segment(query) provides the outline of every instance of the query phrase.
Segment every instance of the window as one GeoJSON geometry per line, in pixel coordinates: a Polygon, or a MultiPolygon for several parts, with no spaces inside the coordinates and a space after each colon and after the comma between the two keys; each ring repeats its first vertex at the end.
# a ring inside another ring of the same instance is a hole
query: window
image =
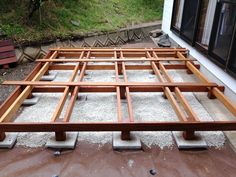
{"type": "Polygon", "coordinates": [[[236,29],[235,27],[234,35],[234,39],[231,50],[232,51],[231,53],[227,67],[230,71],[234,73],[235,77],[236,75],[236,29]]]}
{"type": "Polygon", "coordinates": [[[174,3],[174,8],[173,17],[173,21],[172,23],[173,27],[179,31],[181,26],[182,16],[183,9],[184,5],[184,0],[176,0],[174,3]]]}
{"type": "Polygon", "coordinates": [[[197,18],[198,8],[199,1],[197,0],[185,0],[184,5],[183,14],[180,32],[182,36],[182,37],[186,38],[187,42],[188,42],[192,43],[194,38],[196,22],[197,18]]]}
{"type": "Polygon", "coordinates": [[[217,1],[215,0],[203,0],[201,4],[200,11],[198,26],[197,32],[196,43],[198,45],[204,49],[207,50],[209,45],[211,33],[214,17],[217,1]]]}
{"type": "Polygon", "coordinates": [[[234,72],[236,78],[236,0],[174,0],[174,4],[171,28],[178,36],[187,42],[191,44],[199,51],[203,53],[210,59],[223,68],[227,71],[234,72]]]}
{"type": "Polygon", "coordinates": [[[210,51],[210,55],[211,55],[219,62],[225,65],[228,58],[231,44],[234,31],[234,28],[236,20],[236,4],[230,3],[220,3],[218,6],[216,14],[215,21],[213,28],[214,30],[212,34],[212,38],[210,51]]]}

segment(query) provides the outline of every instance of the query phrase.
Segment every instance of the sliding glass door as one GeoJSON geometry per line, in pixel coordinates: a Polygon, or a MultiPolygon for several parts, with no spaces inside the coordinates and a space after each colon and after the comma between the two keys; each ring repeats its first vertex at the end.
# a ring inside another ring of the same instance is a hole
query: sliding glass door
{"type": "Polygon", "coordinates": [[[209,51],[210,55],[220,63],[224,65],[225,65],[229,55],[230,47],[231,49],[232,38],[234,33],[234,29],[236,20],[236,4],[228,2],[222,2],[218,4],[216,12],[211,39],[211,42],[209,51]]]}
{"type": "Polygon", "coordinates": [[[172,21],[172,26],[176,31],[180,31],[180,30],[182,19],[184,5],[184,1],[186,0],[178,0],[174,1],[174,7],[172,21]]]}
{"type": "Polygon", "coordinates": [[[181,36],[187,40],[188,42],[193,43],[195,34],[196,30],[195,32],[197,21],[198,8],[199,0],[185,0],[184,4],[184,8],[183,11],[181,27],[180,32],[181,36]]]}
{"type": "Polygon", "coordinates": [[[185,41],[189,43],[199,51],[227,71],[234,72],[236,77],[236,0],[174,0],[174,5],[172,18],[171,29],[173,31],[181,38],[185,41]]]}
{"type": "Polygon", "coordinates": [[[229,58],[229,60],[227,64],[227,68],[236,76],[236,28],[235,26],[234,35],[233,41],[232,43],[231,54],[229,58]]]}
{"type": "Polygon", "coordinates": [[[209,45],[212,28],[215,12],[217,1],[215,0],[202,0],[201,2],[199,18],[197,32],[196,41],[196,45],[199,49],[203,51],[207,51],[209,45]]]}

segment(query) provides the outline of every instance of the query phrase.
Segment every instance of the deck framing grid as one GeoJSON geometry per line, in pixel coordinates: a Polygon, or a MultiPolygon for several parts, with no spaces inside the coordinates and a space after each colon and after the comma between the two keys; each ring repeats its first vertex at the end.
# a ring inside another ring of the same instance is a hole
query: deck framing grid
{"type": "Polygon", "coordinates": [[[57,48],[52,50],[42,59],[38,59],[37,64],[33,70],[24,81],[5,81],[3,85],[17,85],[16,89],[0,107],[0,141],[3,141],[5,137],[5,132],[55,132],[57,141],[62,141],[66,139],[66,131],[122,131],[122,139],[130,140],[130,131],[184,131],[184,139],[194,139],[194,131],[236,130],[236,121],[222,121],[202,122],[193,110],[184,96],[181,92],[208,92],[208,98],[216,98],[225,105],[226,108],[236,117],[236,107],[223,93],[224,87],[211,82],[199,71],[200,66],[193,62],[197,61],[186,57],[187,50],[183,48],[141,48],[137,49],[115,48],[57,48]],[[117,122],[112,123],[108,122],[98,122],[94,123],[90,122],[80,122],[79,117],[77,122],[70,122],[70,118],[78,95],[84,92],[115,92],[117,100],[117,122]],[[158,122],[158,116],[156,121],[152,122],[137,122],[135,119],[132,106],[132,98],[130,92],[162,92],[169,101],[179,120],[175,122],[158,122]],[[37,123],[35,122],[18,123],[14,122],[13,117],[22,104],[25,99],[31,96],[35,92],[59,92],[63,94],[58,103],[50,122],[37,123]],[[87,82],[83,81],[86,70],[111,70],[115,71],[115,82],[87,82]],[[127,74],[127,70],[148,70],[153,72],[159,81],[153,82],[129,82],[127,74]],[[73,71],[71,76],[68,82],[51,82],[39,81],[42,76],[49,73],[50,70],[69,70],[73,71]],[[193,74],[200,79],[200,83],[186,82],[175,82],[167,72],[172,69],[180,69],[185,70],[189,74],[193,74]],[[122,99],[127,99],[128,117],[123,117],[121,103],[122,99]],[[69,103],[64,117],[60,117],[62,110],[69,95],[70,95],[69,103]],[[127,62],[146,62],[143,64],[135,65],[127,64],[127,62]],[[66,63],[75,61],[76,65],[69,64],[63,65],[57,64],[61,62],[66,63]],[[93,64],[99,62],[106,62],[106,64],[93,64]],[[119,75],[123,75],[123,81],[120,80],[119,75]],[[79,72],[79,78],[75,80],[79,72]],[[64,60],[59,58],[64,56],[64,60]]]}

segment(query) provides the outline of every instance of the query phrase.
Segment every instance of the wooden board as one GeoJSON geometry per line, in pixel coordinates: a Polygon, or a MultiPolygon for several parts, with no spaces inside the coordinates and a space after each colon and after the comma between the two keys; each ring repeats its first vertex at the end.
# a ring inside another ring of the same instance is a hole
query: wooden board
{"type": "MultiPolygon", "coordinates": [[[[210,92],[220,101],[224,104],[226,108],[236,117],[236,107],[223,93],[224,87],[209,81],[199,70],[199,64],[194,60],[185,57],[187,49],[173,49],[169,48],[161,49],[154,49],[150,48],[146,49],[96,48],[60,48],[51,50],[44,59],[38,60],[38,64],[34,70],[25,81],[5,81],[3,85],[18,85],[17,89],[4,103],[0,108],[0,126],[1,132],[10,132],[14,131],[19,132],[36,132],[53,131],[57,132],[72,131],[122,131],[126,132],[133,131],[193,131],[201,130],[205,131],[228,130],[236,130],[236,121],[230,121],[204,122],[199,120],[198,116],[193,110],[181,92],[210,92]],[[102,122],[93,123],[89,122],[84,123],[80,122],[71,123],[70,119],[77,96],[82,93],[97,92],[111,92],[116,93],[117,105],[117,122],[110,123],[102,122]],[[137,121],[134,112],[132,105],[131,92],[162,92],[167,98],[179,120],[175,122],[158,122],[158,116],[157,121],[153,122],[137,121]],[[33,122],[19,123],[12,122],[12,117],[20,107],[22,103],[30,94],[35,92],[64,93],[57,105],[50,122],[36,123],[33,122]],[[93,70],[101,72],[104,70],[111,70],[115,72],[115,82],[87,82],[83,81],[86,70],[93,70]],[[127,75],[127,70],[132,70],[136,71],[143,70],[152,71],[158,79],[156,82],[129,82],[127,75]],[[51,82],[39,81],[42,76],[51,70],[69,70],[73,71],[71,76],[68,82],[51,82]],[[189,82],[175,82],[168,73],[168,70],[178,70],[189,70],[202,81],[197,83],[189,82]],[[127,99],[127,108],[129,115],[127,119],[123,117],[121,106],[122,104],[121,99],[127,99]],[[71,94],[64,118],[60,116],[61,112],[65,106],[65,102],[71,94]],[[119,75],[123,75],[124,81],[119,79],[119,75]],[[78,79],[75,80],[77,73],[80,72],[78,79]],[[69,64],[66,62],[75,62],[75,65],[69,64]],[[63,121],[58,123],[59,116],[63,121]],[[60,60],[59,57],[65,57],[60,60]],[[139,62],[137,65],[133,62],[139,62]]],[[[2,51],[10,48],[4,46],[0,43],[3,46],[2,51]]],[[[5,56],[11,55],[11,53],[5,53],[5,56]]]]}

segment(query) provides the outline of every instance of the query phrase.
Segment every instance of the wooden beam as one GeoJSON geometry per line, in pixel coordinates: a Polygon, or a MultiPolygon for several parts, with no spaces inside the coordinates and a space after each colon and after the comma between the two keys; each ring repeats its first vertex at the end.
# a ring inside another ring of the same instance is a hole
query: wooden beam
{"type": "MultiPolygon", "coordinates": [[[[114,59],[71,59],[67,58],[65,59],[51,59],[53,60],[47,59],[37,59],[36,62],[55,62],[53,63],[58,62],[143,62],[143,59],[141,58],[130,58],[114,59]]],[[[157,59],[153,58],[144,59],[147,61],[181,61],[181,60],[182,59],[170,58],[161,58],[157,59]]],[[[182,61],[186,61],[187,60],[182,60],[182,61]]],[[[189,60],[187,61],[191,61],[193,60],[189,60]]]]}
{"type": "MultiPolygon", "coordinates": [[[[199,121],[198,117],[197,116],[194,112],[190,106],[188,102],[183,95],[178,87],[175,87],[175,94],[183,107],[187,114],[189,119],[193,121],[199,121]]],[[[163,65],[164,64],[159,63],[159,65],[167,81],[171,83],[174,83],[174,81],[170,76],[163,65]]]]}
{"type": "MultiPolygon", "coordinates": [[[[117,86],[116,89],[117,105],[117,108],[118,122],[122,122],[123,120],[122,114],[121,101],[121,91],[119,86],[117,86]]],[[[116,62],[115,61],[115,66],[114,66],[115,68],[116,82],[120,82],[119,75],[118,63],[116,62]]],[[[117,52],[115,51],[114,51],[114,57],[116,60],[117,56],[117,52]]]]}
{"type": "MultiPolygon", "coordinates": [[[[63,108],[69,93],[69,86],[67,86],[64,91],[63,95],[60,100],[58,105],[57,106],[53,115],[51,119],[52,122],[55,122],[59,117],[63,108]]],[[[74,69],[74,70],[70,79],[69,78],[69,82],[73,82],[76,77],[78,73],[78,71],[80,67],[80,63],[78,63],[74,69]]],[[[81,52],[80,59],[83,58],[84,52],[81,52]]]]}
{"type": "MultiPolygon", "coordinates": [[[[219,89],[220,88],[215,87],[214,88],[210,88],[210,92],[220,101],[221,101],[222,105],[223,103],[225,107],[235,116],[236,116],[236,105],[222,93],[219,89]]],[[[187,61],[187,66],[200,80],[204,83],[209,83],[208,79],[197,69],[196,69],[192,63],[188,62],[187,61]]],[[[185,58],[181,53],[177,52],[179,58],[180,57],[181,59],[185,58]]]]}
{"type": "MultiPolygon", "coordinates": [[[[19,108],[23,102],[28,96],[31,92],[33,88],[32,86],[27,86],[22,92],[16,99],[4,114],[1,116],[0,121],[0,122],[4,122],[9,121],[19,108]]],[[[38,73],[36,74],[32,80],[32,81],[36,81],[40,80],[40,79],[48,69],[49,67],[50,62],[46,62],[48,63],[45,63],[38,73]]],[[[51,55],[50,59],[55,58],[57,56],[57,52],[55,52],[51,55]]]]}
{"type": "MultiPolygon", "coordinates": [[[[51,123],[45,122],[37,122],[31,123],[27,122],[23,123],[14,122],[14,123],[5,122],[0,124],[1,131],[8,132],[54,132],[77,131],[189,131],[193,130],[198,131],[236,131],[236,121],[212,121],[198,122],[194,122],[188,121],[190,122],[137,122],[133,123],[129,122],[118,123],[108,122],[95,122],[91,123],[85,122],[55,122],[51,123]]],[[[157,117],[158,120],[158,114],[157,117]]]]}
{"type": "Polygon", "coordinates": [[[49,50],[51,51],[66,52],[76,52],[87,51],[96,52],[94,51],[101,52],[112,52],[116,51],[129,52],[144,52],[148,51],[163,52],[168,51],[179,52],[184,52],[188,51],[184,48],[150,48],[152,49],[144,48],[146,49],[142,48],[110,48],[53,48],[49,50]]]}
{"type": "MultiPolygon", "coordinates": [[[[127,86],[125,87],[126,95],[127,103],[129,116],[129,120],[130,122],[134,122],[134,119],[132,106],[132,102],[130,94],[129,87],[127,86]]],[[[126,71],[125,64],[126,63],[122,62],[122,68],[124,80],[124,82],[128,82],[128,79],[126,71]]],[[[120,59],[123,59],[124,58],[123,51],[120,51],[120,59]]]]}
{"type": "MultiPolygon", "coordinates": [[[[109,65],[96,65],[92,64],[94,65],[87,65],[86,70],[113,70],[115,69],[113,64],[109,65]]],[[[49,70],[74,70],[75,66],[76,65],[67,65],[53,64],[55,65],[50,65],[49,70]]],[[[126,70],[152,70],[152,67],[149,65],[130,65],[126,64],[126,70]]],[[[163,62],[165,69],[169,70],[173,69],[177,70],[182,69],[187,69],[187,66],[184,64],[164,64],[163,62]]],[[[199,66],[201,65],[193,65],[197,68],[201,67],[199,66]]]]}
{"type": "MultiPolygon", "coordinates": [[[[167,98],[171,104],[171,105],[175,112],[178,118],[181,122],[187,121],[187,120],[184,114],[180,108],[174,97],[169,88],[170,87],[163,87],[164,89],[164,93],[167,98]]],[[[163,83],[165,82],[164,79],[161,74],[155,63],[156,62],[151,62],[151,65],[153,69],[153,71],[156,75],[160,82],[163,83]]],[[[150,53],[148,51],[147,54],[146,52],[147,56],[147,57],[151,57],[150,53]]],[[[154,52],[154,57],[158,57],[155,54],[154,52]]]]}
{"type": "MultiPolygon", "coordinates": [[[[116,92],[116,87],[118,86],[80,86],[80,90],[78,91],[85,93],[95,92],[99,93],[104,92],[116,92]]],[[[66,86],[34,86],[33,91],[33,92],[44,93],[48,93],[52,92],[59,93],[63,93],[66,86]]],[[[131,92],[163,92],[163,87],[157,86],[129,86],[130,93],[131,92]]],[[[180,90],[182,92],[208,92],[208,88],[206,87],[197,87],[193,86],[195,87],[181,87],[180,90]]],[[[172,92],[176,91],[173,89],[176,87],[169,87],[169,88],[172,92]]],[[[71,93],[71,89],[73,92],[73,88],[71,88],[70,91],[71,93]]]]}
{"type": "Polygon", "coordinates": [[[5,81],[4,80],[3,85],[13,85],[32,86],[76,86],[124,86],[128,87],[133,86],[144,86],[163,87],[178,87],[182,88],[191,87],[200,87],[198,88],[204,87],[202,88],[209,87],[218,87],[218,85],[214,83],[202,83],[182,82],[176,82],[172,83],[164,82],[166,83],[152,82],[56,82],[38,81],[5,81]]]}
{"type": "Polygon", "coordinates": [[[213,94],[218,98],[216,99],[219,99],[221,103],[223,103],[228,110],[235,116],[236,116],[236,105],[231,101],[220,91],[218,90],[220,89],[214,88],[212,90],[213,94]]]}
{"type": "MultiPolygon", "coordinates": [[[[63,120],[64,122],[68,122],[71,116],[74,106],[77,96],[78,98],[78,94],[80,87],[78,86],[76,86],[73,91],[71,95],[71,98],[68,106],[63,120]]],[[[80,74],[78,80],[78,82],[81,82],[83,79],[85,74],[86,66],[87,68],[87,63],[88,62],[84,63],[81,70],[80,69],[80,74]]],[[[89,58],[91,54],[91,52],[87,52],[86,58],[89,58]]]]}

